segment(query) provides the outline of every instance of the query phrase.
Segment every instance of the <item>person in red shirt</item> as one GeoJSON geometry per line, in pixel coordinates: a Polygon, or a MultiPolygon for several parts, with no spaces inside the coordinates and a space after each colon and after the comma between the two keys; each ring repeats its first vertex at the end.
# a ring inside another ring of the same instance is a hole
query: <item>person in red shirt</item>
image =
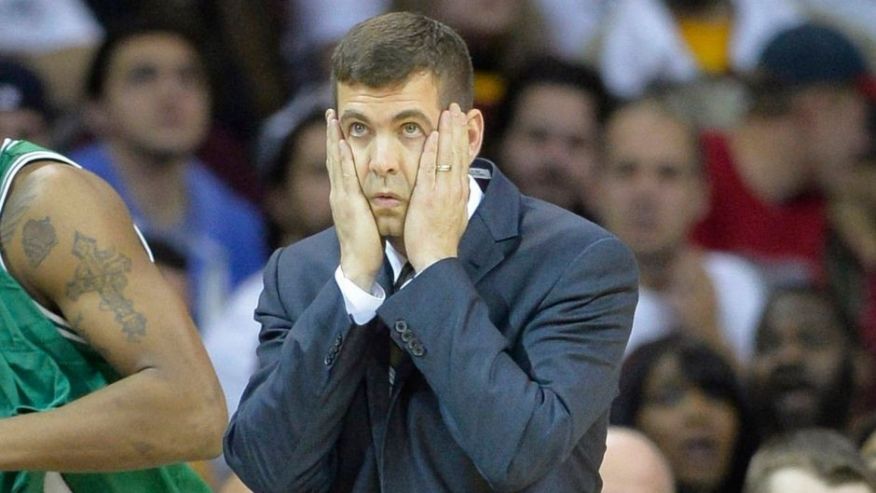
{"type": "Polygon", "coordinates": [[[725,134],[707,134],[703,139],[704,151],[711,180],[711,209],[694,233],[695,241],[707,248],[731,251],[750,257],[762,265],[768,278],[773,281],[824,280],[825,242],[829,226],[826,214],[826,197],[837,177],[856,164],[869,148],[867,95],[876,94],[872,85],[861,84],[869,79],[869,71],[859,50],[841,33],[826,27],[808,24],[781,32],[769,42],[761,56],[748,113],[739,125],[725,134]]]}

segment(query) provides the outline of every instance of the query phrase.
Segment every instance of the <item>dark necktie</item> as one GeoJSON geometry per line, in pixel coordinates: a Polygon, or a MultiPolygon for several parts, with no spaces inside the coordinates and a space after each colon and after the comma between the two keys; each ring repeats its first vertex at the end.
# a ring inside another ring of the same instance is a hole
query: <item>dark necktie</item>
{"type": "MultiPolygon", "coordinates": [[[[402,350],[390,339],[389,341],[390,351],[389,373],[390,395],[395,382],[396,371],[395,371],[401,361],[403,354],[402,350]]],[[[397,279],[394,283],[392,289],[392,293],[394,293],[401,289],[404,284],[414,277],[415,272],[412,266],[409,262],[406,262],[403,267],[397,279]]]]}

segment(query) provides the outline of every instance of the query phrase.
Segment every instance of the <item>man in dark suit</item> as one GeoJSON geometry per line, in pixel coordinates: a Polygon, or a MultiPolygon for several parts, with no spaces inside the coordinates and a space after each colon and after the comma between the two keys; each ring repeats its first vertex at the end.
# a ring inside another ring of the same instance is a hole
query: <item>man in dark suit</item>
{"type": "Polygon", "coordinates": [[[608,409],[616,391],[619,366],[630,329],[637,296],[637,272],[632,254],[613,236],[578,216],[521,194],[490,162],[478,159],[484,125],[480,111],[472,108],[472,73],[468,52],[460,37],[443,24],[415,14],[393,13],[367,20],[348,33],[332,56],[337,109],[327,111],[327,166],[331,180],[331,204],[335,227],[276,252],[266,267],[265,286],[255,315],[262,325],[259,364],[226,434],[226,459],[243,481],[257,492],[316,491],[458,492],[501,491],[596,492],[602,485],[597,472],[604,452],[608,409]]]}

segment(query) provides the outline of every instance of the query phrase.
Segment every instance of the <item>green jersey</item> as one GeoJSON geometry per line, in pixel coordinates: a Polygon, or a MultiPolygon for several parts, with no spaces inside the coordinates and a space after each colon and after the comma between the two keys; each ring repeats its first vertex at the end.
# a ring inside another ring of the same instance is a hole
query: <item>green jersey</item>
{"type": "MultiPolygon", "coordinates": [[[[61,407],[118,379],[116,372],[60,317],[38,304],[9,273],[0,255],[0,419],[30,413],[46,411],[61,407]]],[[[43,493],[47,491],[71,491],[75,493],[136,493],[140,492],[209,493],[209,489],[187,465],[179,464],[156,468],[123,472],[84,474],[50,473],[26,471],[0,472],[0,493],[43,493]]],[[[67,158],[26,142],[7,139],[0,148],[0,215],[2,215],[12,181],[16,173],[29,163],[40,160],[50,160],[78,166],[67,158]]]]}

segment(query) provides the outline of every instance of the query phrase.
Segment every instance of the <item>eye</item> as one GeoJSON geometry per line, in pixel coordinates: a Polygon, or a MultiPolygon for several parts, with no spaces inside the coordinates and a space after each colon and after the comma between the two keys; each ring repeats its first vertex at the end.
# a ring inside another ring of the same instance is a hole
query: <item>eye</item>
{"type": "Polygon", "coordinates": [[[348,135],[351,137],[361,137],[367,133],[367,127],[363,123],[359,122],[354,122],[349,125],[348,135]]]}
{"type": "Polygon", "coordinates": [[[420,137],[423,133],[421,128],[418,124],[414,123],[405,123],[402,127],[402,131],[405,136],[410,137],[420,137]]]}

